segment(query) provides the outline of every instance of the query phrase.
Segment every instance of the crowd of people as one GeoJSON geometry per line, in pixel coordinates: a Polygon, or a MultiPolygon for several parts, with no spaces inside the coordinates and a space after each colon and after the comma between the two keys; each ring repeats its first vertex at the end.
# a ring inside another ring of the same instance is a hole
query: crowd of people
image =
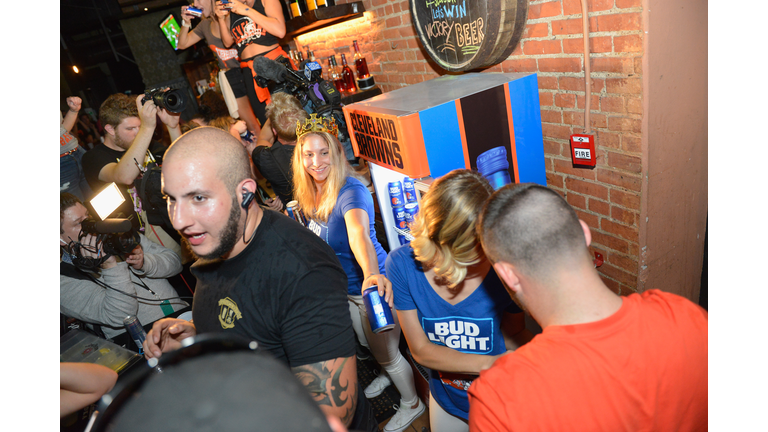
{"type": "MultiPolygon", "coordinates": [[[[478,172],[459,168],[437,179],[422,197],[409,244],[388,250],[378,239],[369,177],[348,164],[335,120],[306,112],[299,100],[285,93],[270,94],[254,84],[253,59],[258,56],[277,57],[286,53],[276,43],[286,30],[278,0],[216,1],[194,0],[204,17],[192,30],[192,16],[184,6],[180,49],[204,39],[220,60],[223,95],[210,90],[199,98],[199,115],[186,121],[140,97],[112,94],[100,106],[97,119],[81,113],[81,98],[69,97],[61,121],[60,306],[63,333],[75,323],[82,329],[158,360],[179,351],[187,339],[219,333],[257,342],[260,351],[275,359],[276,366],[248,369],[249,379],[262,373],[303,390],[295,402],[314,400],[310,410],[327,420],[317,430],[379,431],[370,401],[393,384],[401,398],[396,413],[383,427],[384,432],[402,432],[428,409],[431,431],[561,430],[590,431],[695,431],[707,429],[707,312],[684,298],[655,289],[620,298],[603,283],[590,258],[591,231],[557,192],[536,184],[509,185],[495,191],[478,172]],[[89,200],[113,182],[124,200],[111,216],[128,219],[133,242],[125,253],[106,253],[104,236],[82,228],[95,210],[89,200]],[[371,329],[362,292],[374,286],[394,316],[395,328],[377,334],[371,329]],[[162,217],[158,217],[138,193],[155,160],[161,160],[162,217]],[[414,361],[429,372],[429,398],[418,394],[412,367],[400,349],[402,334],[414,361]],[[127,315],[152,326],[140,348],[132,344],[122,323],[127,315]],[[382,370],[365,388],[358,379],[357,359],[369,352],[382,370]],[[295,200],[308,221],[305,227],[287,215],[286,205],[295,200]],[[525,325],[525,311],[544,329],[535,337],[525,325]],[[187,267],[195,279],[184,287],[175,279],[187,267]]],[[[115,386],[116,373],[96,365],[61,363],[61,416],[92,403],[115,386]]],[[[218,410],[243,410],[238,404],[220,404],[218,410]]],[[[215,357],[225,372],[228,356],[215,357]]]]}

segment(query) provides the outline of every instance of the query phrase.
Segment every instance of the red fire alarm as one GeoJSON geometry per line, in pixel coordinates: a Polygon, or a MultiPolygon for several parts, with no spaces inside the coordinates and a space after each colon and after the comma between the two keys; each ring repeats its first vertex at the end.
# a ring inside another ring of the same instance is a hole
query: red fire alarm
{"type": "Polygon", "coordinates": [[[575,134],[570,137],[573,164],[579,166],[595,168],[596,163],[596,157],[594,137],[593,135],[579,134],[575,134]]]}

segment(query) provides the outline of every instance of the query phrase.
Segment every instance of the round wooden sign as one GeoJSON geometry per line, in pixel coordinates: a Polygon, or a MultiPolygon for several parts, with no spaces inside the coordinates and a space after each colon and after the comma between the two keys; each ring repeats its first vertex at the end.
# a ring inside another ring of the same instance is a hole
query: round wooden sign
{"type": "Polygon", "coordinates": [[[525,26],[528,4],[528,0],[409,0],[413,21],[422,44],[432,59],[445,69],[451,71],[465,71],[493,65],[504,61],[518,44],[525,26]]]}

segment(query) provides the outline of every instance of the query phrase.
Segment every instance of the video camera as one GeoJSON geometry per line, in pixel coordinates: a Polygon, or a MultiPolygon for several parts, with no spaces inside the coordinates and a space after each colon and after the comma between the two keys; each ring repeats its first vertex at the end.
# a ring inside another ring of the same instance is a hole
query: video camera
{"type": "Polygon", "coordinates": [[[172,89],[166,90],[157,88],[159,89],[155,89],[145,90],[144,96],[141,101],[142,105],[148,100],[152,100],[158,108],[162,108],[169,112],[176,113],[180,113],[185,109],[187,101],[183,91],[179,89],[172,89]]]}
{"type": "Polygon", "coordinates": [[[309,61],[302,62],[298,71],[293,70],[290,61],[282,55],[274,60],[262,56],[253,59],[253,68],[256,73],[255,81],[259,87],[268,88],[270,93],[285,92],[297,98],[308,113],[315,113],[322,117],[333,117],[338,125],[338,139],[344,148],[347,159],[354,160],[354,153],[349,135],[345,118],[342,110],[341,95],[334,85],[321,77],[322,67],[316,62],[309,61]]]}
{"type": "Polygon", "coordinates": [[[130,218],[107,218],[111,213],[120,206],[125,199],[119,190],[115,183],[111,183],[89,202],[101,220],[91,217],[82,221],[80,233],[77,240],[69,243],[69,250],[72,256],[72,263],[81,270],[94,271],[111,256],[117,256],[124,257],[140,244],[140,238],[130,218]],[[83,239],[88,235],[95,236],[95,245],[83,245],[83,239]],[[83,249],[95,254],[96,258],[84,256],[83,249]]]}

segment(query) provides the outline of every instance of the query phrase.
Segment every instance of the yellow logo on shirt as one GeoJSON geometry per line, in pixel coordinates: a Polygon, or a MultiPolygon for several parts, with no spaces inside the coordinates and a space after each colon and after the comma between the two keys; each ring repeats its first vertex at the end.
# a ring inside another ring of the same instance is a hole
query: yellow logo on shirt
{"type": "Polygon", "coordinates": [[[228,297],[219,300],[218,304],[220,308],[219,316],[218,317],[222,328],[227,329],[234,328],[235,320],[243,318],[236,303],[228,297]]]}

